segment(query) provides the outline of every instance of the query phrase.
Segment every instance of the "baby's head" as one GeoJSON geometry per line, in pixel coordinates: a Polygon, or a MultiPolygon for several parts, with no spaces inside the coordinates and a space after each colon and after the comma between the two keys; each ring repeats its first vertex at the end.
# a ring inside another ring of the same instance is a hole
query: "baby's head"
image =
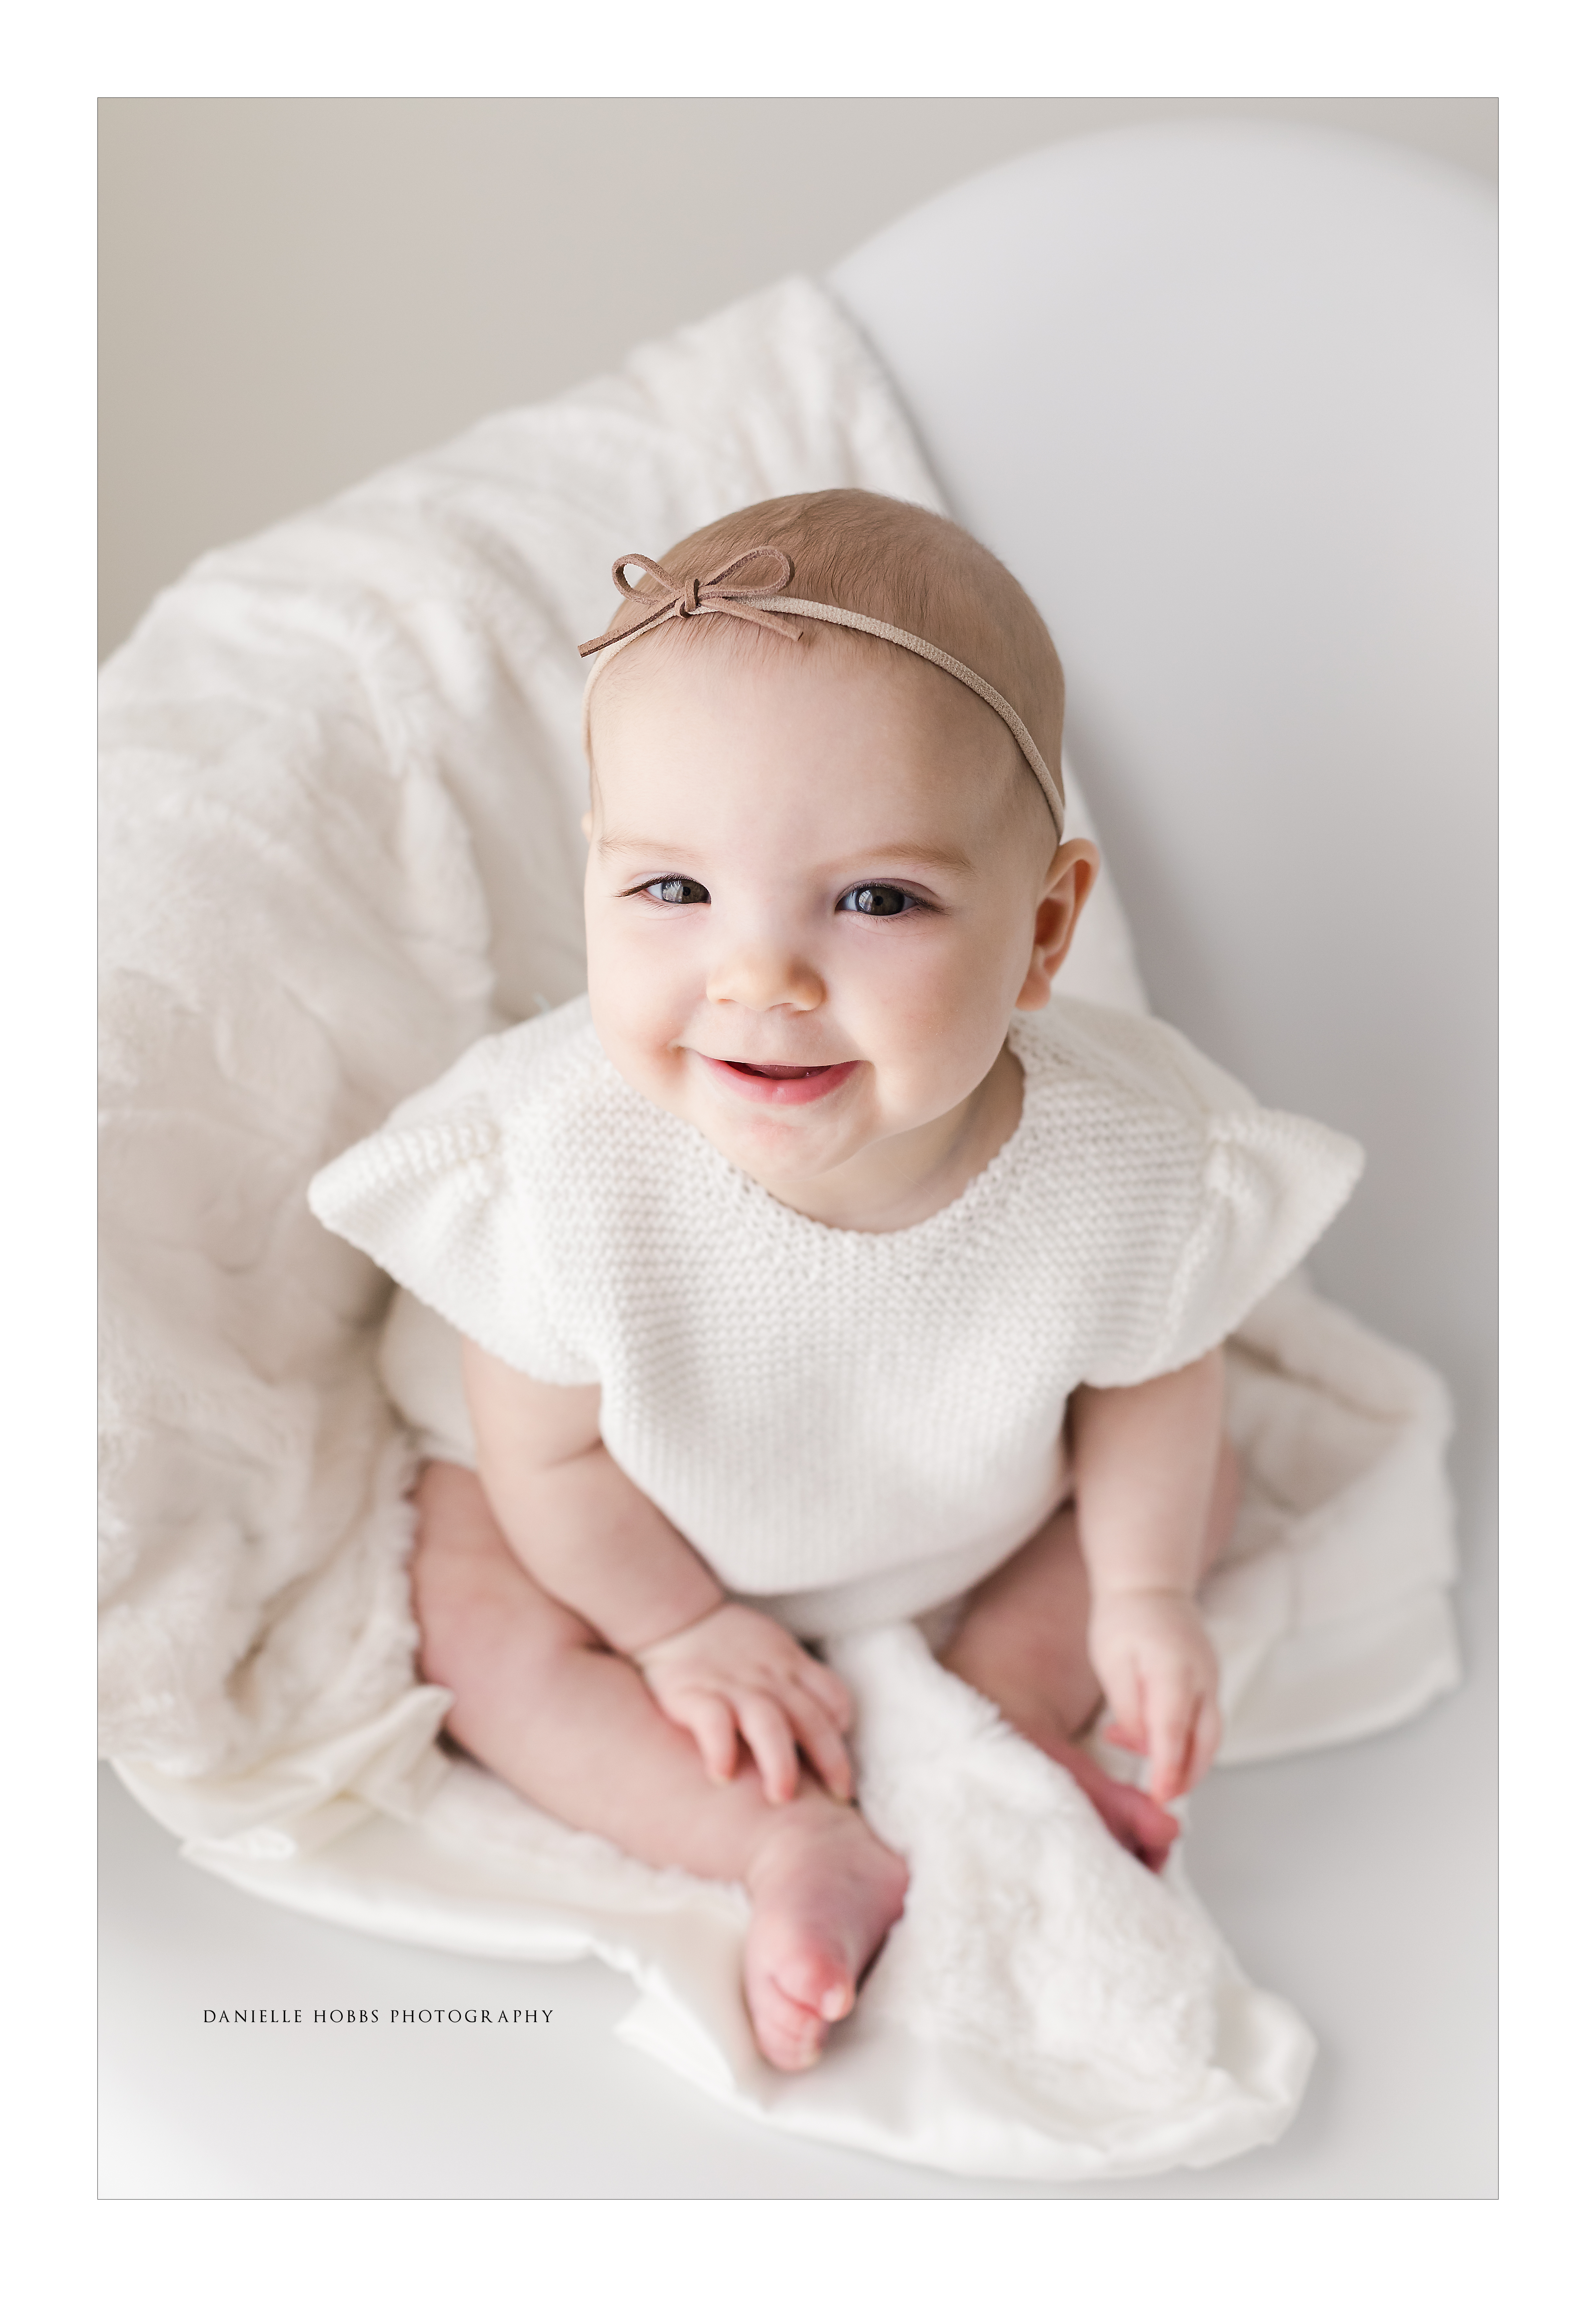
{"type": "MultiPolygon", "coordinates": [[[[793,614],[774,630],[713,613],[670,619],[600,659],[590,697],[591,827],[586,894],[590,992],[596,1029],[613,1063],[646,1097],[687,1118],[733,1161],[776,1190],[948,1127],[1000,1060],[1013,1010],[1044,1005],[1098,863],[1084,840],[1062,843],[1041,770],[1059,788],[1064,678],[1046,628],[1024,590],[994,556],[952,523],[915,506],[852,490],[754,505],[687,538],[661,562],[672,585],[708,576],[756,545],[771,545],[794,563],[783,597],[831,605],[910,632],[963,664],[1010,704],[1040,755],[1030,763],[1004,716],[953,674],[884,638],[793,614]]],[[[661,593],[650,587],[615,617],[623,630],[661,593]]],[[[755,584],[780,566],[768,560],[731,579],[755,584]]]]}

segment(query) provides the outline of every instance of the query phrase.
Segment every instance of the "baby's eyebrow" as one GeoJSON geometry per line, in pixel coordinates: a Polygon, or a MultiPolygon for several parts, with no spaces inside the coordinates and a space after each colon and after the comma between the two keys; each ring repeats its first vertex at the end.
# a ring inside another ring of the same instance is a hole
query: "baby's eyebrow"
{"type": "Polygon", "coordinates": [[[638,853],[661,861],[684,861],[695,858],[690,850],[679,848],[651,839],[601,836],[597,842],[597,851],[603,855],[638,853]]]}
{"type": "Polygon", "coordinates": [[[975,865],[959,849],[915,842],[907,842],[873,850],[832,865],[838,869],[851,870],[900,862],[914,863],[960,874],[971,874],[975,865]]]}
{"type": "MultiPolygon", "coordinates": [[[[972,874],[975,865],[959,849],[909,840],[838,859],[820,865],[827,875],[851,874],[867,869],[905,863],[942,869],[955,875],[972,874]]],[[[692,849],[684,849],[646,838],[602,836],[597,842],[597,851],[605,857],[636,853],[660,863],[687,863],[699,859],[692,849]]]]}

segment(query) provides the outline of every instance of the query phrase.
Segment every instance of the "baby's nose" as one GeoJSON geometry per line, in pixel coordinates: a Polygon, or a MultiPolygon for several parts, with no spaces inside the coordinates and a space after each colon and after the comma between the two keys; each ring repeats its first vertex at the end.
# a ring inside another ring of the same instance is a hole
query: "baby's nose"
{"type": "Polygon", "coordinates": [[[712,967],[706,981],[706,994],[711,1001],[734,1003],[760,1012],[786,1005],[807,1012],[824,1001],[824,985],[817,971],[799,951],[771,940],[747,940],[728,949],[712,967]]]}

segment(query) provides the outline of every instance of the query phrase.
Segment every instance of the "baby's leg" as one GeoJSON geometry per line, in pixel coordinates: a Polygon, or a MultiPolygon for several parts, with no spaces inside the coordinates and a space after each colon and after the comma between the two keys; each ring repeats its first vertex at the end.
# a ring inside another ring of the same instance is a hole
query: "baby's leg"
{"type": "Polygon", "coordinates": [[[807,1774],[792,1803],[771,1807],[748,1759],[728,1783],[712,1783],[691,1737],[662,1715],[636,1669],[531,1578],[504,1541],[475,1474],[436,1461],[424,1469],[415,1495],[420,1520],[412,1573],[424,1678],[455,1692],[448,1729],[458,1743],[540,1807],[573,1826],[601,1834],[646,1863],[745,1883],[754,1906],[744,1968],[748,2006],[761,2051],[780,2070],[795,2071],[815,2061],[828,2027],[851,2010],[858,1979],[901,1910],[908,1876],[903,1862],[871,1835],[856,1807],[838,1805],[807,1774]]]}
{"type": "MultiPolygon", "coordinates": [[[[1016,1554],[975,1590],[960,1626],[942,1655],[942,1664],[992,1700],[1011,1725],[1073,1773],[1117,1839],[1156,1872],[1181,1831],[1172,1815],[1139,1791],[1113,1779],[1074,1741],[1094,1717],[1102,1696],[1087,1650],[1090,1595],[1072,1503],[1066,1503],[1016,1554]]],[[[1239,1488],[1239,1465],[1228,1441],[1222,1448],[1204,1544],[1202,1570],[1206,1571],[1223,1550],[1233,1527],[1239,1488]]]]}

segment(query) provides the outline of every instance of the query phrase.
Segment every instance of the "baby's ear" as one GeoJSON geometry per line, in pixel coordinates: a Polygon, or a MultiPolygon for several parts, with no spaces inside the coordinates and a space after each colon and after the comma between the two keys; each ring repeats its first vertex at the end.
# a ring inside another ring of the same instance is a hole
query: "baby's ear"
{"type": "Polygon", "coordinates": [[[1100,869],[1100,855],[1094,844],[1084,839],[1072,839],[1060,845],[1050,866],[1037,904],[1031,964],[1016,1005],[1018,1010],[1040,1009],[1049,1002],[1052,981],[1068,952],[1081,913],[1100,869]]]}

